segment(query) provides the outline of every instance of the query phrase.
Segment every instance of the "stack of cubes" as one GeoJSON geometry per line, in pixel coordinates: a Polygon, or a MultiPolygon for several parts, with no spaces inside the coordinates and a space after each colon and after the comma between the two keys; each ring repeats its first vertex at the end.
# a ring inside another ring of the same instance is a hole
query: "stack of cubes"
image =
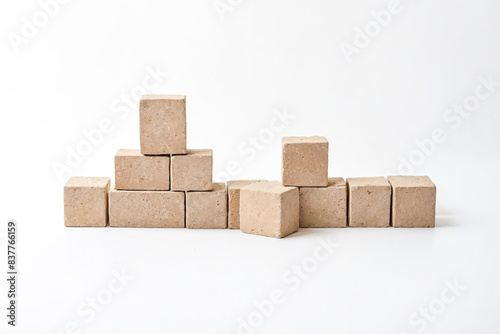
{"type": "Polygon", "coordinates": [[[383,177],[369,177],[347,178],[347,182],[341,177],[328,178],[328,159],[329,144],[326,138],[317,136],[312,137],[283,137],[282,142],[282,182],[270,181],[254,181],[249,185],[241,181],[228,181],[230,228],[232,215],[239,216],[240,229],[247,233],[280,238],[284,237],[302,228],[314,227],[318,228],[353,227],[435,227],[435,217],[436,187],[427,176],[391,176],[387,179],[383,177]],[[239,211],[231,202],[232,197],[239,197],[239,211]]]}
{"type": "MultiPolygon", "coordinates": [[[[109,227],[200,228],[227,228],[227,201],[225,184],[212,182],[213,151],[209,149],[187,149],[186,130],[186,97],[179,95],[144,95],[140,102],[140,150],[128,149],[120,149],[115,156],[115,185],[109,192],[109,227]]],[[[81,217],[87,217],[86,222],[83,218],[76,221],[67,215],[64,223],[68,226],[106,226],[106,218],[101,217],[98,223],[94,223],[87,211],[99,211],[96,207],[90,205],[86,208],[80,207],[81,217]]],[[[65,195],[65,207],[75,207],[75,202],[65,195]]],[[[109,188],[109,179],[100,181],[104,185],[109,188]]],[[[76,178],[71,178],[66,187],[70,186],[76,178]]],[[[86,188],[84,184],[79,184],[80,188],[86,188]]],[[[81,200],[82,207],[87,201],[81,200]]],[[[103,213],[108,211],[100,209],[103,213]]]]}
{"type": "Polygon", "coordinates": [[[179,95],[144,95],[140,102],[140,150],[122,149],[115,154],[115,186],[110,189],[110,179],[105,177],[71,177],[64,187],[64,210],[66,226],[82,226],[103,227],[108,225],[114,227],[197,228],[216,229],[239,229],[246,233],[278,238],[282,238],[295,232],[300,228],[383,227],[435,227],[436,187],[427,176],[405,176],[344,178],[328,176],[329,144],[325,137],[282,137],[282,181],[250,180],[228,181],[227,185],[213,182],[213,152],[209,149],[186,149],[186,97],[179,95]]]}

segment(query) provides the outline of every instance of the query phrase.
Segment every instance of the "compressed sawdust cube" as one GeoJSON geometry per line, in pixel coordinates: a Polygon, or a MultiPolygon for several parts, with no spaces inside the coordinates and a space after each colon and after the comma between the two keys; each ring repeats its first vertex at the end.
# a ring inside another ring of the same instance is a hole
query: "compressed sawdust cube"
{"type": "Polygon", "coordinates": [[[392,211],[391,216],[392,226],[397,227],[435,227],[436,195],[436,186],[428,176],[389,176],[388,180],[392,187],[392,211]]]}
{"type": "Polygon", "coordinates": [[[171,155],[171,190],[178,191],[207,191],[212,189],[212,185],[213,153],[211,149],[196,149],[188,150],[186,155],[171,155]]]}
{"type": "Polygon", "coordinates": [[[263,181],[261,180],[232,180],[227,182],[228,209],[228,227],[231,229],[240,229],[240,189],[253,183],[263,181]]]}
{"type": "Polygon", "coordinates": [[[295,187],[285,187],[276,181],[262,181],[243,187],[240,191],[240,230],[247,233],[277,238],[282,238],[297,231],[299,227],[299,190],[295,187]]]}
{"type": "Polygon", "coordinates": [[[343,178],[329,178],[329,182],[327,187],[299,187],[300,201],[300,227],[314,227],[318,228],[343,227],[347,227],[347,196],[346,183],[343,178]]]}
{"type": "Polygon", "coordinates": [[[328,184],[328,142],[325,137],[314,136],[310,137],[282,137],[282,184],[286,186],[321,186],[326,187],[328,184]]]}
{"type": "Polygon", "coordinates": [[[139,109],[140,115],[140,143],[141,153],[147,155],[183,154],[187,152],[186,145],[186,97],[182,95],[143,95],[140,101],[139,109]]]}
{"type": "Polygon", "coordinates": [[[115,188],[121,190],[170,190],[170,156],[150,156],[142,155],[139,150],[129,149],[120,149],[115,156],[115,188]]]}
{"type": "Polygon", "coordinates": [[[227,228],[227,208],[226,187],[224,183],[214,183],[212,191],[191,191],[186,193],[186,227],[194,229],[223,229],[227,228]]]}
{"type": "Polygon", "coordinates": [[[352,227],[390,227],[390,221],[391,186],[384,177],[360,177],[358,178],[347,178],[348,192],[348,225],[352,227]]]}
{"type": "Polygon", "coordinates": [[[73,176],[68,180],[64,187],[64,222],[65,226],[87,227],[106,227],[108,220],[108,194],[110,186],[110,178],[106,177],[77,177],[73,176]]]}
{"type": "Polygon", "coordinates": [[[185,195],[183,192],[161,191],[135,191],[111,189],[109,196],[109,225],[113,227],[140,227],[163,228],[184,228],[185,222],[185,195]]]}

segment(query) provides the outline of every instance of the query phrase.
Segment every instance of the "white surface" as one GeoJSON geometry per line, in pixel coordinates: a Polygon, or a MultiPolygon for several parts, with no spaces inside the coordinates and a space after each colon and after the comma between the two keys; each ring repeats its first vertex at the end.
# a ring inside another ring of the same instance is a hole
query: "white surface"
{"type": "MultiPolygon", "coordinates": [[[[500,86],[459,124],[443,118],[448,109],[472,96],[482,77],[500,81],[500,45],[498,41],[500,5],[497,1],[402,1],[402,10],[349,64],[339,48],[342,42],[352,43],[356,29],[373,20],[369,12],[386,8],[389,1],[233,1],[234,7],[221,21],[211,1],[74,1],[61,6],[58,13],[16,54],[7,37],[9,32],[20,33],[23,16],[30,17],[41,8],[35,0],[3,3],[0,12],[2,43],[0,70],[0,138],[2,157],[0,164],[0,217],[2,233],[7,219],[15,218],[20,225],[19,327],[7,328],[2,310],[1,333],[62,333],[69,322],[77,322],[81,333],[237,333],[238,317],[246,319],[257,310],[253,302],[270,298],[272,290],[282,290],[285,300],[253,333],[421,333],[408,319],[422,307],[437,306],[448,281],[456,280],[467,288],[421,331],[427,333],[500,333],[500,283],[499,203],[500,86]],[[57,179],[51,164],[64,161],[68,147],[74,148],[85,139],[81,131],[94,129],[107,117],[115,126],[68,175],[113,176],[113,156],[119,148],[138,148],[138,107],[114,109],[114,102],[140,85],[151,67],[170,72],[151,93],[179,93],[188,95],[188,145],[192,148],[214,148],[214,171],[225,171],[227,163],[240,165],[231,178],[279,179],[281,135],[324,135],[330,140],[330,176],[384,175],[398,172],[401,158],[417,154],[415,141],[427,138],[439,127],[447,136],[412,172],[429,175],[438,186],[438,216],[436,229],[303,229],[283,241],[243,234],[238,231],[218,231],[115,229],[71,229],[63,227],[62,180],[57,179]],[[319,241],[329,237],[340,245],[295,291],[283,278],[294,264],[308,263],[319,241]],[[91,322],[77,314],[78,305],[105,292],[115,270],[123,270],[134,277],[91,322]],[[295,117],[253,156],[247,137],[267,134],[276,109],[292,113],[295,117]]],[[[0,280],[0,305],[5,305],[6,281],[0,280]]],[[[5,238],[0,238],[0,249],[5,249],[5,238]]],[[[0,256],[4,269],[5,253],[0,256]]]]}

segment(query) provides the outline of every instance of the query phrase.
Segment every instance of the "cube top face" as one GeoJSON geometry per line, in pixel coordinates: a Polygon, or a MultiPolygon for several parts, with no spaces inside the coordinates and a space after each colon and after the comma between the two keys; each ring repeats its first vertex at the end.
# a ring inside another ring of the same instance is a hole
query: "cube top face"
{"type": "Polygon", "coordinates": [[[186,96],[184,95],[180,95],[156,94],[146,94],[141,97],[141,100],[177,100],[184,101],[186,100],[186,96]]]}
{"type": "Polygon", "coordinates": [[[348,192],[348,220],[349,226],[356,227],[390,227],[391,197],[391,186],[385,178],[381,177],[375,177],[373,178],[347,178],[348,192]]]}
{"type": "Polygon", "coordinates": [[[126,157],[130,156],[135,157],[139,157],[143,156],[140,151],[139,149],[119,149],[116,154],[115,156],[126,156],[126,157]]]}
{"type": "Polygon", "coordinates": [[[231,189],[238,189],[238,190],[244,187],[254,183],[264,181],[262,180],[228,180],[227,183],[228,190],[231,189]]]}
{"type": "Polygon", "coordinates": [[[170,156],[150,156],[142,155],[139,150],[120,149],[115,156],[115,185],[116,189],[125,190],[170,190],[170,156]]]}
{"type": "Polygon", "coordinates": [[[208,193],[225,193],[226,191],[226,187],[224,183],[219,183],[217,182],[212,184],[212,189],[208,191],[188,191],[188,195],[191,196],[195,197],[198,196],[202,196],[208,193]]]}
{"type": "Polygon", "coordinates": [[[243,189],[251,191],[258,192],[273,194],[281,195],[288,192],[294,191],[298,188],[292,187],[287,187],[283,186],[280,182],[276,181],[262,181],[260,182],[253,183],[242,188],[243,191],[243,189]]]}
{"type": "Polygon", "coordinates": [[[139,106],[140,112],[140,145],[141,153],[146,155],[186,154],[186,146],[186,101],[185,96],[171,95],[146,95],[141,98],[139,106]]]}
{"type": "Polygon", "coordinates": [[[110,181],[110,177],[87,177],[73,176],[68,179],[68,180],[65,185],[65,187],[70,188],[74,187],[81,188],[85,187],[92,188],[105,188],[109,185],[110,181]]]}
{"type": "Polygon", "coordinates": [[[71,177],[64,187],[64,226],[87,227],[106,227],[108,220],[108,196],[110,179],[105,177],[71,177]]]}
{"type": "Polygon", "coordinates": [[[422,187],[435,188],[435,185],[428,176],[388,176],[388,180],[393,187],[393,188],[400,187],[422,187]]]}
{"type": "Polygon", "coordinates": [[[192,156],[209,157],[213,158],[213,150],[211,149],[188,149],[186,153],[188,155],[192,156]]]}
{"type": "Polygon", "coordinates": [[[357,177],[355,178],[347,178],[347,182],[349,185],[349,187],[362,187],[375,186],[390,187],[390,185],[387,180],[383,177],[357,177]]]}
{"type": "Polygon", "coordinates": [[[297,137],[282,137],[282,144],[305,144],[309,143],[313,144],[315,143],[324,144],[328,144],[328,141],[325,137],[321,136],[308,136],[310,137],[304,136],[299,136],[297,137]]]}
{"type": "Polygon", "coordinates": [[[433,182],[428,177],[414,176],[390,176],[388,179],[392,186],[392,214],[391,218],[393,227],[435,227],[436,198],[436,188],[433,182]]]}
{"type": "Polygon", "coordinates": [[[160,228],[184,228],[185,203],[185,194],[182,192],[160,191],[136,191],[118,190],[114,188],[109,192],[109,222],[111,227],[137,227],[160,228]]]}
{"type": "Polygon", "coordinates": [[[223,229],[227,228],[227,205],[226,188],[224,183],[213,183],[213,190],[200,192],[201,191],[186,192],[186,228],[207,229],[223,229]]]}
{"type": "Polygon", "coordinates": [[[328,150],[329,144],[325,137],[282,137],[282,181],[283,185],[292,186],[319,186],[323,187],[328,185],[328,150]]]}
{"type": "Polygon", "coordinates": [[[282,187],[278,181],[262,181],[242,188],[240,191],[240,228],[242,232],[277,238],[282,238],[298,230],[299,226],[299,197],[298,188],[294,187],[282,187]]]}
{"type": "Polygon", "coordinates": [[[212,190],[212,173],[213,167],[212,150],[207,149],[205,150],[189,150],[187,154],[183,155],[172,155],[171,160],[171,189],[175,191],[194,191],[198,190],[203,191],[212,190]]]}

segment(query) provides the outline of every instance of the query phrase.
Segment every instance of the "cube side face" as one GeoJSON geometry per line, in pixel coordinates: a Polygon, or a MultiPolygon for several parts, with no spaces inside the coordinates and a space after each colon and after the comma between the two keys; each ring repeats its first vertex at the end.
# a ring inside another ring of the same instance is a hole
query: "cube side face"
{"type": "Polygon", "coordinates": [[[347,227],[347,194],[346,185],[339,187],[315,188],[300,188],[300,227],[330,228],[337,227],[347,227]]]}
{"type": "Polygon", "coordinates": [[[287,236],[293,233],[298,231],[299,227],[300,206],[299,203],[299,188],[294,188],[286,192],[281,195],[281,206],[280,210],[281,214],[280,229],[280,234],[276,237],[282,238],[287,236]]]}
{"type": "Polygon", "coordinates": [[[282,184],[286,186],[328,186],[328,142],[320,143],[288,143],[284,142],[282,146],[282,184]]]}
{"type": "Polygon", "coordinates": [[[393,187],[392,214],[392,225],[395,227],[435,227],[436,193],[436,187],[393,187]]]}
{"type": "Polygon", "coordinates": [[[110,227],[145,227],[168,228],[184,228],[184,193],[180,192],[162,191],[122,191],[114,189],[110,191],[109,216],[110,227]]]}
{"type": "Polygon", "coordinates": [[[228,198],[228,227],[231,229],[239,229],[240,225],[240,188],[235,188],[231,189],[228,185],[228,190],[227,194],[228,198]]]}
{"type": "Polygon", "coordinates": [[[227,228],[227,204],[226,193],[224,184],[215,184],[217,189],[213,191],[203,192],[187,192],[186,197],[186,227],[196,229],[223,229],[227,228]]]}
{"type": "Polygon", "coordinates": [[[212,159],[212,155],[191,155],[175,155],[171,157],[171,189],[175,191],[188,191],[192,190],[207,191],[213,189],[212,174],[213,170],[212,159]]]}
{"type": "Polygon", "coordinates": [[[170,156],[131,156],[117,155],[115,158],[115,187],[119,190],[153,190],[166,191],[170,189],[170,156]]]}
{"type": "Polygon", "coordinates": [[[240,189],[246,186],[257,182],[261,182],[263,180],[238,180],[234,181],[227,181],[228,213],[228,229],[240,229],[240,189]]]}
{"type": "Polygon", "coordinates": [[[141,153],[147,155],[184,154],[187,152],[186,141],[186,102],[185,98],[171,98],[167,97],[161,98],[153,98],[145,96],[140,101],[140,141],[141,153]]]}
{"type": "Polygon", "coordinates": [[[64,187],[64,224],[68,227],[103,227],[107,226],[108,220],[108,201],[109,183],[103,187],[64,187]]]}
{"type": "Polygon", "coordinates": [[[281,196],[277,194],[247,189],[243,188],[240,192],[240,230],[245,233],[253,234],[278,238],[281,234],[280,221],[281,223],[281,196]]]}
{"type": "Polygon", "coordinates": [[[391,188],[389,184],[386,186],[349,186],[348,213],[348,225],[354,227],[390,227],[391,197],[391,188]]]}

